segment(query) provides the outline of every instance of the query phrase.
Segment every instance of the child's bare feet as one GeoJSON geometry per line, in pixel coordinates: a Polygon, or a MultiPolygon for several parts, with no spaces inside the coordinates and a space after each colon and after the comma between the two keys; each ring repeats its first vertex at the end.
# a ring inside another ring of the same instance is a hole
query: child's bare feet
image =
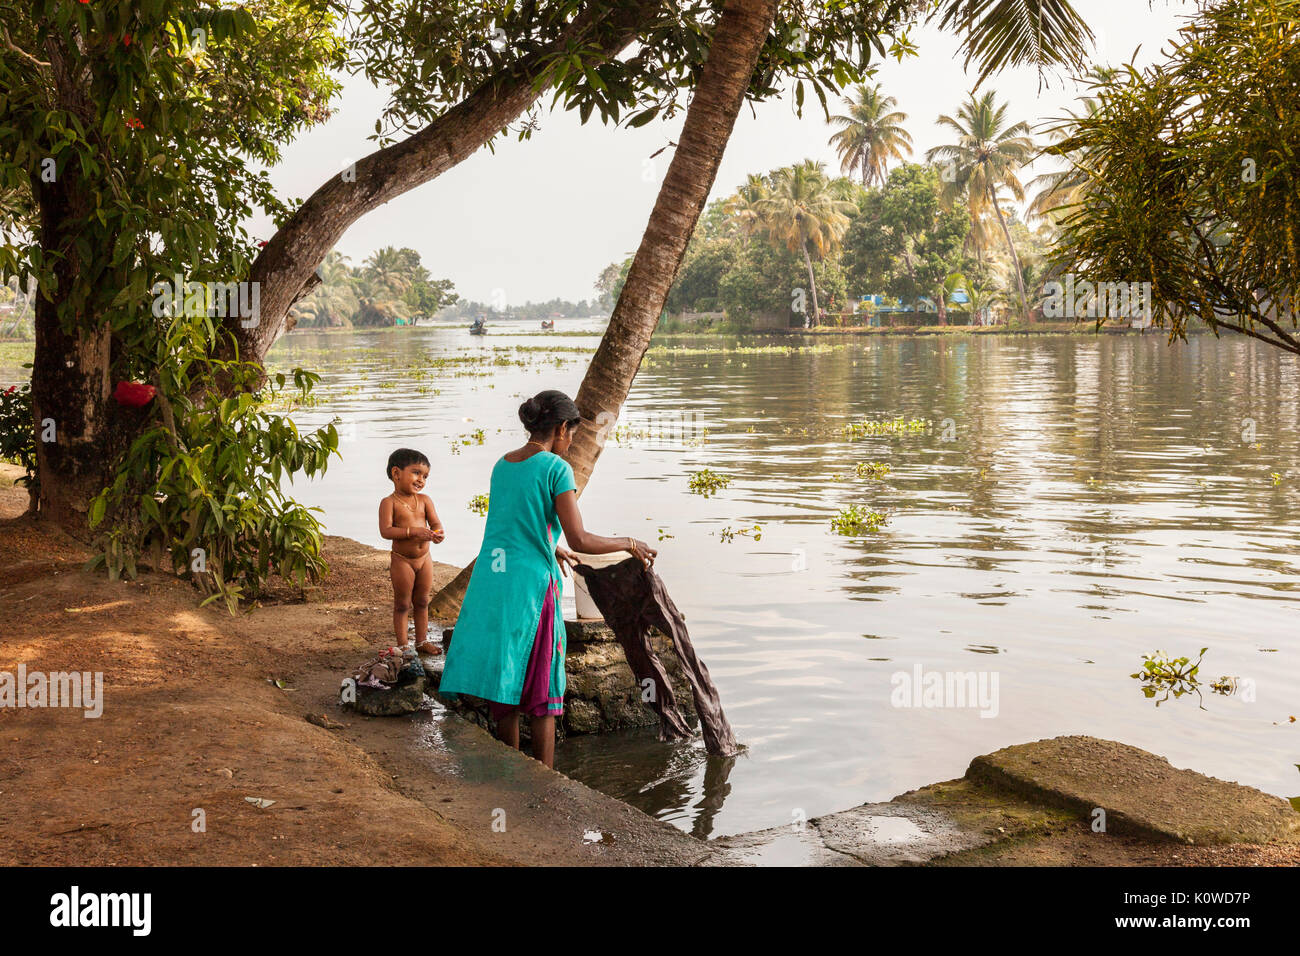
{"type": "Polygon", "coordinates": [[[416,651],[420,654],[436,656],[443,653],[442,648],[431,639],[426,638],[423,642],[416,644],[416,651]]]}

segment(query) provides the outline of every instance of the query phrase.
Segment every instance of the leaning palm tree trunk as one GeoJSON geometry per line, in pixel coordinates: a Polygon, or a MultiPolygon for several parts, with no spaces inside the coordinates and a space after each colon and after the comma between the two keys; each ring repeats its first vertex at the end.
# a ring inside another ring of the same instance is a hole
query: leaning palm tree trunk
{"type": "Polygon", "coordinates": [[[812,261],[805,241],[801,245],[802,252],[808,276],[812,306],[812,319],[810,324],[805,313],[805,326],[818,324],[820,317],[819,303],[815,283],[815,275],[812,261]]]}
{"type": "Polygon", "coordinates": [[[1007,224],[996,197],[990,187],[989,197],[998,219],[1011,257],[1021,304],[1021,317],[1027,320],[1029,310],[1019,258],[1007,224]]]}
{"type": "MultiPolygon", "coordinates": [[[[580,495],[602,449],[608,429],[626,399],[712,186],[760,53],[776,15],[777,0],[728,0],[718,21],[708,58],[702,69],[675,152],[606,331],[586,373],[575,400],[583,419],[568,454],[580,495]]],[[[472,563],[432,600],[431,615],[446,620],[457,614],[472,570],[472,563]]]]}

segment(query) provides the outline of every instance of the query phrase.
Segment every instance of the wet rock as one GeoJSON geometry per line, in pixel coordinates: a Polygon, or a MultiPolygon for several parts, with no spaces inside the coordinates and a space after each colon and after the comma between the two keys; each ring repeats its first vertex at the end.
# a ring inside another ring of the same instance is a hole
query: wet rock
{"type": "MultiPolygon", "coordinates": [[[[636,682],[622,649],[606,626],[602,624],[587,631],[604,631],[609,637],[568,644],[566,657],[567,679],[564,726],[568,734],[594,733],[658,725],[658,717],[648,704],[642,702],[642,689],[636,682]]],[[[677,706],[690,724],[697,724],[692,694],[670,640],[657,632],[651,636],[651,643],[662,662],[676,696],[677,706]]]]}
{"type": "Polygon", "coordinates": [[[342,705],[369,716],[396,716],[411,713],[421,708],[429,682],[423,668],[408,667],[404,669],[391,689],[385,690],[357,685],[356,690],[356,701],[342,705]]]}
{"type": "MultiPolygon", "coordinates": [[[[612,631],[602,622],[566,621],[566,664],[567,684],[564,715],[558,729],[561,735],[596,733],[658,725],[658,717],[649,705],[641,702],[641,690],[612,631]]],[[[669,638],[655,631],[650,642],[663,663],[680,710],[690,725],[698,724],[691,690],[669,638]]],[[[493,724],[486,704],[463,697],[452,700],[438,697],[446,706],[472,722],[490,730],[493,724]]],[[[424,663],[430,677],[430,693],[437,690],[444,658],[426,658],[424,663]]],[[[521,743],[529,738],[528,721],[521,721],[521,743]]]]}
{"type": "Polygon", "coordinates": [[[577,620],[571,621],[565,620],[567,645],[570,649],[575,645],[579,644],[617,642],[615,635],[603,620],[577,620]]]}

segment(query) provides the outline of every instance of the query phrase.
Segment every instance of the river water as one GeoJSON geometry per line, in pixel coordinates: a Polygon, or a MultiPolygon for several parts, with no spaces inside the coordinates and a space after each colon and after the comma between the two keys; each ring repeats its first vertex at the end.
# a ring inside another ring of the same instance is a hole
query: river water
{"type": "MultiPolygon", "coordinates": [[[[673,337],[653,347],[581,503],[585,524],[599,533],[635,535],[660,547],[658,566],[714,678],[744,753],[730,762],[706,757],[699,743],[663,744],[645,732],[568,740],[557,747],[557,769],[701,837],[750,831],[842,809],[962,774],[973,755],[1061,733],[1112,738],[1167,756],[1172,763],[1288,797],[1300,793],[1300,639],[1300,377],[1295,360],[1256,342],[1200,336],[1174,346],[1151,333],[1141,336],[1027,336],[843,339],[673,337]],[[1204,646],[1199,693],[1149,697],[1131,676],[1155,650],[1194,658],[1204,646]],[[968,674],[987,694],[980,707],[902,694],[902,676],[968,674]],[[854,504],[888,515],[879,530],[850,537],[832,532],[831,518],[854,504]],[[901,434],[845,436],[845,425],[899,419],[919,422],[901,434]],[[689,493],[688,475],[705,467],[732,480],[711,498],[689,493]],[[883,479],[857,476],[864,462],[888,465],[883,479]],[[1237,678],[1227,694],[1210,690],[1220,676],[1237,678]]],[[[323,479],[296,487],[298,499],[323,508],[327,530],[381,547],[376,518],[387,454],[400,444],[420,448],[434,464],[428,488],[448,532],[435,557],[462,565],[478,552],[484,521],[467,504],[486,488],[493,461],[524,440],[514,412],[524,397],[544,388],[577,390],[601,323],[559,320],[557,328],[590,335],[524,335],[536,327],[499,323],[481,338],[458,326],[289,336],[271,353],[276,367],[300,365],[322,372],[321,404],[293,412],[301,427],[342,418],[343,454],[323,479]]],[[[375,637],[386,633],[388,613],[375,612],[375,637]]]]}

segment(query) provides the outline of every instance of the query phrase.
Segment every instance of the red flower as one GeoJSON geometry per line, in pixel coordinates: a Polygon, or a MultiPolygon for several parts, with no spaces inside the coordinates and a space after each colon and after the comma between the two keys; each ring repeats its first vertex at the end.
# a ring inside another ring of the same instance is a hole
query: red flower
{"type": "Polygon", "coordinates": [[[257,241],[256,244],[259,248],[265,247],[269,243],[266,241],[257,241]]]}
{"type": "Polygon", "coordinates": [[[123,38],[124,45],[129,46],[132,41],[131,34],[126,34],[123,38]]]}
{"type": "Polygon", "coordinates": [[[132,129],[142,129],[144,126],[143,122],[137,118],[133,117],[126,120],[126,125],[132,129]]]}
{"type": "Polygon", "coordinates": [[[154,386],[142,383],[119,381],[112,396],[120,405],[133,408],[141,408],[148,404],[156,394],[156,390],[154,386]]]}

